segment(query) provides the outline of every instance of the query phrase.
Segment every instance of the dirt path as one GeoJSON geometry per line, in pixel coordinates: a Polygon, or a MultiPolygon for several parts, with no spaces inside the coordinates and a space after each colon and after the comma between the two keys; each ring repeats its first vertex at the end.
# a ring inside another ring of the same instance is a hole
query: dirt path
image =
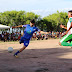
{"type": "Polygon", "coordinates": [[[36,41],[31,41],[29,46],[21,53],[19,54],[19,58],[12,57],[14,56],[12,55],[24,45],[17,43],[19,42],[4,42],[6,43],[0,42],[0,72],[72,72],[72,49],[70,47],[66,47],[60,46],[58,45],[59,39],[49,39],[51,40],[36,41]],[[13,53],[8,53],[7,49],[9,48],[7,47],[13,47],[14,50],[13,53]]]}

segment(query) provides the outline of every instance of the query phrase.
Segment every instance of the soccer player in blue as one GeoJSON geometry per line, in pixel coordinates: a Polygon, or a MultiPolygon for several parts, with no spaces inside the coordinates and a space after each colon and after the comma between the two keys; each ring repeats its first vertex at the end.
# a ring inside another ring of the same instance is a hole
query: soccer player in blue
{"type": "Polygon", "coordinates": [[[13,55],[16,57],[18,57],[17,54],[23,51],[29,44],[30,40],[32,36],[35,31],[41,31],[36,27],[34,26],[35,22],[34,18],[33,20],[30,21],[30,24],[24,25],[15,26],[15,28],[20,27],[26,27],[24,31],[24,35],[22,36],[20,40],[20,44],[23,43],[24,43],[24,46],[18,51],[13,55]]]}

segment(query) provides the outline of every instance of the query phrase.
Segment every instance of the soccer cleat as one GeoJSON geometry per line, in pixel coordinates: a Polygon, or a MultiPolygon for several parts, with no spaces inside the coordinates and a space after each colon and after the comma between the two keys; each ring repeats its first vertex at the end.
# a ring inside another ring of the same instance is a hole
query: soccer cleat
{"type": "Polygon", "coordinates": [[[19,57],[17,55],[13,55],[17,58],[19,57]]]}

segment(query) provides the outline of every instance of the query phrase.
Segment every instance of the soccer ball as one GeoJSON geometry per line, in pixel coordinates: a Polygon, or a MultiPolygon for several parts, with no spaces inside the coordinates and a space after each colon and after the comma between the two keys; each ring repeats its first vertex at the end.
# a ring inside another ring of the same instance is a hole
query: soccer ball
{"type": "Polygon", "coordinates": [[[13,52],[13,48],[11,47],[9,47],[8,50],[9,53],[12,53],[13,52]]]}

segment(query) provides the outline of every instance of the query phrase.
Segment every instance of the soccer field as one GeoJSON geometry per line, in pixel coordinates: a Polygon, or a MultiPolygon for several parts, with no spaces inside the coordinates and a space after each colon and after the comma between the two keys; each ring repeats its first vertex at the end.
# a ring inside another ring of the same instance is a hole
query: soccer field
{"type": "Polygon", "coordinates": [[[19,42],[0,42],[0,72],[72,72],[72,49],[70,47],[66,47],[60,46],[58,45],[59,39],[51,39],[47,40],[33,41],[31,41],[29,45],[22,53],[18,54],[19,58],[16,58],[12,55],[23,46],[23,44],[19,44],[19,42]],[[14,51],[12,53],[8,53],[8,47],[13,47],[14,51]]]}

